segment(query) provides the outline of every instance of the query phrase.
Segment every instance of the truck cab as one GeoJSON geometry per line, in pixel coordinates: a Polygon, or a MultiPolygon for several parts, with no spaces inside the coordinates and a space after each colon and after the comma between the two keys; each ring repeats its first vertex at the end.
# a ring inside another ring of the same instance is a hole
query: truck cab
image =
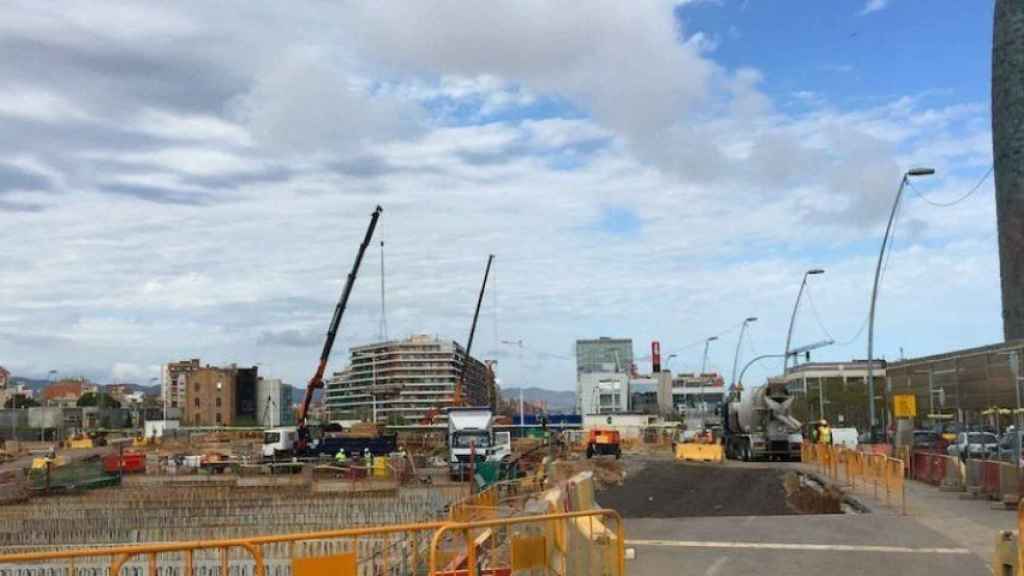
{"type": "Polygon", "coordinates": [[[509,432],[494,433],[494,416],[489,408],[452,408],[448,414],[449,475],[453,479],[466,479],[475,464],[487,461],[500,461],[511,455],[511,437],[509,432]]]}
{"type": "Polygon", "coordinates": [[[264,433],[264,437],[262,447],[262,456],[266,459],[271,459],[289,456],[293,454],[298,436],[297,426],[267,429],[264,433]]]}

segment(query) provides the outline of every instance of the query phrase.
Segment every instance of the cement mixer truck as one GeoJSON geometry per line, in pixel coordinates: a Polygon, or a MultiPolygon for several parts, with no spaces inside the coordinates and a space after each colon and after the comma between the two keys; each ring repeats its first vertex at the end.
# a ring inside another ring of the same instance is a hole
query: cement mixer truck
{"type": "Polygon", "coordinates": [[[770,383],[747,390],[737,390],[730,395],[724,415],[723,438],[727,457],[732,459],[749,460],[763,460],[774,459],[799,460],[802,440],[801,423],[790,415],[793,398],[786,389],[784,383],[770,383]]]}

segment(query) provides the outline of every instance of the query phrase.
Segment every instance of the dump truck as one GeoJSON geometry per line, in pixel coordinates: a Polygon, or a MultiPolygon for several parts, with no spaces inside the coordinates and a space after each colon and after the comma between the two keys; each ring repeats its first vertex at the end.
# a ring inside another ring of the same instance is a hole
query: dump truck
{"type": "Polygon", "coordinates": [[[621,458],[621,449],[620,434],[617,430],[607,429],[591,429],[588,434],[586,453],[588,459],[596,455],[614,455],[616,459],[621,458]]]}
{"type": "Polygon", "coordinates": [[[723,414],[725,422],[723,429],[723,439],[727,458],[743,460],[763,460],[770,459],[799,460],[802,441],[801,423],[790,414],[793,398],[782,382],[774,382],[744,390],[736,390],[730,396],[723,414]]]}

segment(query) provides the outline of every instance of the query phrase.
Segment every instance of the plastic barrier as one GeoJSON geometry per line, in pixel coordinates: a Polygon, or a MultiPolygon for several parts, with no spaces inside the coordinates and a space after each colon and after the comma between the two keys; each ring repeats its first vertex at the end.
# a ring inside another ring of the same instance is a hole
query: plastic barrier
{"type": "Polygon", "coordinates": [[[998,498],[1000,493],[1000,471],[999,462],[994,461],[980,460],[981,472],[981,494],[990,498],[998,498]]]}
{"type": "Polygon", "coordinates": [[[998,497],[1004,504],[1016,506],[1020,499],[1019,482],[1020,475],[1018,467],[1009,463],[999,462],[999,488],[998,497]]]}
{"type": "Polygon", "coordinates": [[[944,457],[945,467],[945,474],[940,485],[941,489],[949,491],[963,491],[965,488],[964,468],[957,458],[946,456],[944,457]]]}
{"type": "Polygon", "coordinates": [[[983,494],[982,485],[982,480],[981,467],[982,461],[976,460],[969,460],[964,464],[965,472],[965,488],[968,493],[974,496],[980,496],[983,494]]]}
{"type": "Polygon", "coordinates": [[[675,458],[681,461],[720,462],[724,461],[724,452],[721,444],[706,444],[682,443],[676,445],[675,458]]]}

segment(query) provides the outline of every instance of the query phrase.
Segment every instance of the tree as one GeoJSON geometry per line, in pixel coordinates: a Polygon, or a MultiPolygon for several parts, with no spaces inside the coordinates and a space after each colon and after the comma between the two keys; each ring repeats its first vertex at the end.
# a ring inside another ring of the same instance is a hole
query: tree
{"type": "Polygon", "coordinates": [[[39,406],[39,403],[34,399],[21,394],[17,394],[8,399],[4,404],[4,408],[19,408],[17,409],[39,406]]]}
{"type": "Polygon", "coordinates": [[[79,407],[119,408],[121,407],[120,402],[110,396],[110,395],[102,393],[97,394],[90,392],[82,395],[78,400],[76,404],[79,407]]]}

